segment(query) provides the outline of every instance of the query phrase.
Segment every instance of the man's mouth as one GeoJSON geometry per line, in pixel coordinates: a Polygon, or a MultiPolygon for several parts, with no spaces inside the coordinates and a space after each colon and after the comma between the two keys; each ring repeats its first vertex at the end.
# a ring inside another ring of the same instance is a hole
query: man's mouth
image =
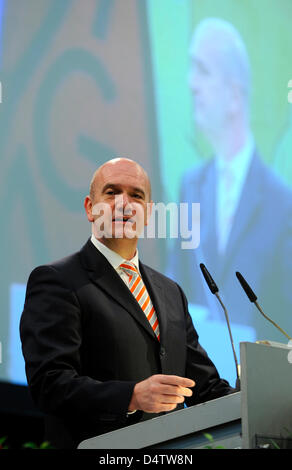
{"type": "Polygon", "coordinates": [[[118,217],[114,217],[113,220],[112,218],[113,222],[121,222],[125,223],[128,222],[132,223],[135,221],[132,218],[132,216],[122,216],[118,217]]]}

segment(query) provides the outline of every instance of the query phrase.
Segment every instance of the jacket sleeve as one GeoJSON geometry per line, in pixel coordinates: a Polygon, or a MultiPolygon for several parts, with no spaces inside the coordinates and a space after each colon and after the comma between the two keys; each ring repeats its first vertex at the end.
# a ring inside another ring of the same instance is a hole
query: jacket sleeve
{"type": "Polygon", "coordinates": [[[103,421],[108,422],[112,421],[123,424],[127,418],[127,412],[135,382],[121,381],[114,381],[100,382],[82,374],[82,313],[75,292],[68,287],[61,278],[60,273],[53,266],[41,266],[33,271],[28,280],[25,304],[20,323],[20,333],[28,383],[32,397],[36,404],[43,412],[64,417],[78,417],[94,423],[103,421]]]}

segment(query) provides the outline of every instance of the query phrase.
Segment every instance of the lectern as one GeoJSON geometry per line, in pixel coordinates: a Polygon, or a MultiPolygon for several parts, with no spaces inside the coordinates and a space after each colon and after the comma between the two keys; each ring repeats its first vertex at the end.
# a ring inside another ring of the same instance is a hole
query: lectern
{"type": "Polygon", "coordinates": [[[211,434],[213,439],[212,446],[220,446],[227,449],[236,448],[248,449],[257,447],[260,442],[272,442],[279,437],[292,436],[292,350],[288,345],[276,343],[262,344],[244,342],[240,344],[241,382],[241,391],[233,394],[162,416],[86,440],[79,444],[78,449],[144,449],[148,448],[171,449],[194,449],[205,448],[208,444],[205,434],[211,434]]]}
{"type": "Polygon", "coordinates": [[[286,344],[270,343],[270,345],[250,343],[240,343],[240,350],[241,372],[241,410],[242,432],[242,448],[255,448],[260,438],[263,442],[272,443],[279,438],[287,438],[292,440],[292,349],[286,344]]]}

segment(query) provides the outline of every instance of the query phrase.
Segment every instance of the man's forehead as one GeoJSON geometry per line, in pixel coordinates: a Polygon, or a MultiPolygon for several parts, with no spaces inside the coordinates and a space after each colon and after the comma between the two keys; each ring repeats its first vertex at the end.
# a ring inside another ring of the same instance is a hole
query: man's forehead
{"type": "Polygon", "coordinates": [[[149,187],[148,178],[145,173],[139,165],[131,164],[127,164],[127,161],[126,164],[113,164],[115,165],[108,164],[104,165],[100,168],[97,171],[94,178],[94,185],[102,191],[104,188],[110,186],[108,185],[132,188],[139,188],[142,192],[146,193],[149,191],[149,187]]]}
{"type": "Polygon", "coordinates": [[[190,51],[190,66],[200,69],[205,69],[212,72],[217,74],[221,74],[222,70],[222,55],[219,47],[209,42],[203,42],[195,45],[190,51]]]}
{"type": "Polygon", "coordinates": [[[214,41],[207,37],[204,37],[200,38],[194,38],[190,45],[189,50],[189,54],[191,58],[192,59],[196,59],[205,60],[208,58],[213,58],[218,55],[219,51],[218,44],[214,41]]]}
{"type": "Polygon", "coordinates": [[[122,179],[126,177],[135,178],[144,176],[143,173],[139,167],[135,165],[106,165],[100,169],[100,173],[101,175],[104,179],[113,178],[118,178],[122,179]]]}
{"type": "Polygon", "coordinates": [[[101,189],[107,185],[111,185],[127,187],[137,187],[141,188],[141,190],[145,191],[146,185],[146,178],[143,172],[133,169],[126,168],[122,169],[111,169],[106,168],[102,172],[100,176],[97,180],[98,184],[99,184],[101,189]]]}

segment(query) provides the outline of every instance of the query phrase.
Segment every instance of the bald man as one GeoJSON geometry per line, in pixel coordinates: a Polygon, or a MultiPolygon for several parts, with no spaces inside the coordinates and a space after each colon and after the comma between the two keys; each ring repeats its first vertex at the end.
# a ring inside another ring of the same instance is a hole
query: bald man
{"type": "Polygon", "coordinates": [[[90,194],[85,198],[84,205],[88,220],[92,225],[92,236],[79,252],[52,264],[36,268],[29,277],[25,304],[20,327],[28,384],[35,403],[45,413],[46,437],[56,448],[75,448],[82,440],[177,409],[211,399],[233,392],[228,383],[220,378],[214,365],[200,345],[187,309],[187,301],[181,289],[177,284],[140,262],[137,246],[139,234],[148,222],[152,207],[150,183],[146,172],[132,160],[119,158],[107,162],[95,172],[90,185],[90,194]]]}
{"type": "Polygon", "coordinates": [[[197,250],[181,250],[181,239],[169,255],[168,276],[181,283],[190,303],[208,320],[225,321],[220,304],[214,300],[204,281],[199,267],[200,263],[206,264],[217,283],[230,315],[231,322],[237,324],[238,330],[243,326],[242,339],[246,338],[248,325],[250,339],[268,339],[281,342],[285,339],[272,325],[255,312],[253,304],[248,301],[235,276],[235,271],[240,271],[255,290],[264,311],[287,331],[292,331],[292,291],[290,285],[292,271],[292,192],[261,159],[252,133],[250,120],[251,71],[246,47],[239,33],[231,23],[218,18],[206,18],[200,22],[194,31],[189,49],[190,61],[189,83],[193,99],[195,123],[212,147],[213,158],[187,170],[183,176],[181,183],[180,201],[186,203],[200,203],[201,215],[200,224],[201,232],[200,245],[197,250]]]}

